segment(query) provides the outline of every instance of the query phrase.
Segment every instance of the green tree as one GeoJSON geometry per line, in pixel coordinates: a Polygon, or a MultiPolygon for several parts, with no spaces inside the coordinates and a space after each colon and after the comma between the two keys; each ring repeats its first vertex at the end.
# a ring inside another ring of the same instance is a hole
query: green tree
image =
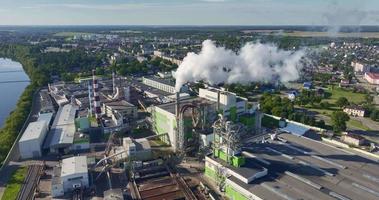
{"type": "Polygon", "coordinates": [[[332,121],[333,130],[336,132],[338,132],[345,131],[347,127],[346,126],[346,122],[350,119],[348,115],[346,113],[339,111],[335,112],[333,112],[331,117],[332,121]]]}
{"type": "Polygon", "coordinates": [[[365,100],[368,104],[372,104],[372,103],[374,99],[374,97],[369,94],[366,94],[365,96],[365,100]]]}
{"type": "Polygon", "coordinates": [[[370,116],[371,119],[375,121],[379,121],[379,110],[374,109],[371,113],[370,116]]]}
{"type": "Polygon", "coordinates": [[[342,107],[341,108],[346,106],[349,105],[349,102],[347,98],[345,97],[341,97],[337,99],[336,104],[338,107],[342,107]]]}

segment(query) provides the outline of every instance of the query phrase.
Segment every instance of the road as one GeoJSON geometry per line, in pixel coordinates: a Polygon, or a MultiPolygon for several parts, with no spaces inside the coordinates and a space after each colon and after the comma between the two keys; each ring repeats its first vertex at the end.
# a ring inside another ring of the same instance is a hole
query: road
{"type": "MultiPolygon", "coordinates": [[[[18,145],[16,145],[11,150],[9,154],[8,162],[4,161],[4,165],[0,170],[0,200],[3,195],[6,185],[10,178],[12,174],[22,163],[18,162],[20,156],[19,154],[18,145]]],[[[25,122],[24,126],[21,130],[19,134],[20,134],[15,141],[15,145],[18,141],[20,139],[21,135],[29,123],[33,121],[37,120],[37,117],[40,110],[40,106],[39,90],[37,90],[33,97],[31,112],[28,118],[25,122]]]]}

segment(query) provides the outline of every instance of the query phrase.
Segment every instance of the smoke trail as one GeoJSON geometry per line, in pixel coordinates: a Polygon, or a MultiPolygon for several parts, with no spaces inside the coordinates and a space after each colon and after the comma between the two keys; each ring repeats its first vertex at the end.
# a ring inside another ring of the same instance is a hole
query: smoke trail
{"type": "Polygon", "coordinates": [[[372,15],[370,12],[363,9],[363,5],[367,2],[363,1],[352,3],[347,3],[344,1],[340,1],[334,0],[328,7],[325,13],[323,13],[323,17],[326,21],[328,34],[332,37],[336,37],[339,32],[340,32],[342,27],[347,26],[351,29],[353,29],[349,31],[360,33],[360,27],[365,20],[369,19],[372,15]]]}
{"type": "Polygon", "coordinates": [[[228,83],[245,83],[265,81],[274,81],[278,80],[282,82],[286,82],[295,80],[299,78],[299,71],[301,68],[300,61],[304,54],[304,51],[287,51],[278,49],[278,47],[272,44],[253,43],[249,43],[242,47],[238,53],[236,53],[223,47],[217,47],[213,41],[205,40],[202,45],[202,48],[199,54],[192,53],[188,53],[183,62],[178,68],[175,74],[176,82],[176,90],[179,91],[182,85],[188,82],[193,82],[202,80],[211,84],[228,83]]]}

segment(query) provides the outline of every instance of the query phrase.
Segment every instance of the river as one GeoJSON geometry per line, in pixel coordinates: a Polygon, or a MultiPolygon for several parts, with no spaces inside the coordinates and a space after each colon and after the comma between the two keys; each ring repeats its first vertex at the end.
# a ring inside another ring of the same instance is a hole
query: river
{"type": "Polygon", "coordinates": [[[21,64],[17,62],[13,61],[9,59],[0,58],[0,126],[2,127],[6,119],[9,115],[11,111],[15,109],[18,100],[22,93],[29,83],[29,78],[24,71],[21,64]]]}

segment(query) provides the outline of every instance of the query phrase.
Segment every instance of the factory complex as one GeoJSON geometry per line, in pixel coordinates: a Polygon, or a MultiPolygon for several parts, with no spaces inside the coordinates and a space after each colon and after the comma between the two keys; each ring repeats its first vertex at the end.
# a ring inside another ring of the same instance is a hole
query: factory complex
{"type": "Polygon", "coordinates": [[[186,84],[177,93],[173,78],[165,73],[142,77],[122,77],[112,74],[112,78],[99,78],[94,71],[92,78],[84,78],[75,83],[55,82],[40,91],[41,110],[35,120],[28,125],[18,143],[21,160],[34,160],[42,162],[44,173],[52,176],[48,178],[40,173],[36,174],[37,185],[45,184],[49,186],[45,193],[52,198],[66,198],[83,199],[87,197],[109,199],[221,199],[225,198],[238,200],[289,199],[378,199],[377,178],[379,174],[379,167],[376,162],[326,143],[321,140],[322,130],[280,118],[276,119],[280,128],[273,129],[262,125],[269,115],[260,112],[259,105],[221,87],[207,85],[194,90],[186,84]]]}

